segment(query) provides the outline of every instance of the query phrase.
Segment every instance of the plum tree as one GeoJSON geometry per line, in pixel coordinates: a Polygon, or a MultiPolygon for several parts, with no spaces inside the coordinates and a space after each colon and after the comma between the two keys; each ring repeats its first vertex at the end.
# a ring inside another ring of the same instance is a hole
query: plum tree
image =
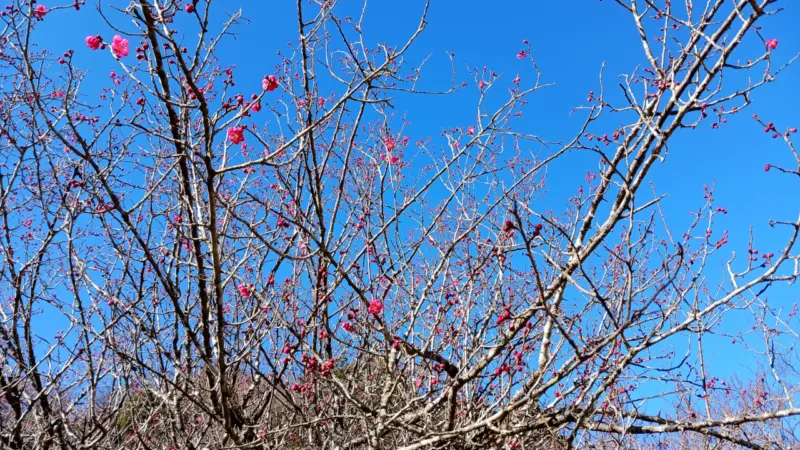
{"type": "MultiPolygon", "coordinates": [[[[554,143],[516,121],[547,86],[530,43],[508,58],[526,66],[524,76],[506,77],[487,67],[452,73],[452,81],[436,90],[422,85],[424,59],[412,53],[429,27],[428,3],[406,2],[421,15],[402,43],[371,43],[364,33],[366,14],[351,16],[352,2],[298,0],[296,7],[297,38],[278,54],[279,63],[252,77],[235,64],[254,55],[225,46],[246,23],[246,10],[213,0],[100,2],[95,12],[80,0],[62,5],[10,0],[0,16],[3,24],[0,52],[0,442],[5,449],[324,449],[797,448],[797,317],[787,299],[800,272],[797,248],[800,219],[775,217],[769,241],[734,242],[715,225],[727,213],[707,186],[688,223],[663,210],[663,194],[649,188],[669,152],[689,152],[677,137],[720,127],[748,107],[760,88],[775,81],[793,58],[758,24],[784,10],[773,0],[618,0],[603,6],[627,13],[632,41],[641,43],[642,61],[609,90],[603,76],[574,114],[583,118],[571,137],[554,143]],[[439,136],[418,136],[397,105],[471,93],[478,101],[471,123],[435,123],[439,136]],[[89,13],[103,18],[66,52],[42,45],[60,17],[73,23],[89,13]],[[565,162],[587,173],[567,203],[548,204],[548,170],[565,162]],[[711,359],[721,339],[737,345],[752,374],[719,375],[711,359]],[[97,87],[75,54],[90,54],[100,69],[114,64],[107,83],[97,87]]],[[[769,163],[763,176],[798,177],[800,165],[791,124],[755,115],[760,128],[786,146],[789,164],[769,163]]],[[[704,167],[710,177],[725,168],[704,167]]]]}

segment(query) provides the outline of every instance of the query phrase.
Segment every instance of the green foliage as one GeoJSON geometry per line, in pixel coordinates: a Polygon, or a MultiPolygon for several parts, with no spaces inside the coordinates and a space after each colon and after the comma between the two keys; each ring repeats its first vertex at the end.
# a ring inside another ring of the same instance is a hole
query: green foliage
{"type": "Polygon", "coordinates": [[[129,430],[132,425],[144,421],[158,409],[158,400],[151,390],[146,389],[134,392],[124,400],[117,416],[116,425],[118,431],[123,432],[129,430]]]}

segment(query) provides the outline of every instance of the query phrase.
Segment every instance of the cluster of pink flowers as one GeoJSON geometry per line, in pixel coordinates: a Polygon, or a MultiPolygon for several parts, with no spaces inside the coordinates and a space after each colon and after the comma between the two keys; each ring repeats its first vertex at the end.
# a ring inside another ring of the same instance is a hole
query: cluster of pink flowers
{"type": "Polygon", "coordinates": [[[279,85],[277,80],[275,76],[269,75],[270,76],[265,76],[263,80],[262,81],[262,88],[266,91],[274,91],[279,85]]]}
{"type": "MultiPolygon", "coordinates": [[[[114,35],[111,45],[112,54],[117,58],[125,57],[129,55],[129,40],[125,39],[118,35],[114,35]]],[[[105,47],[105,46],[100,35],[92,35],[85,38],[86,45],[92,50],[97,50],[105,47]]]]}
{"type": "Polygon", "coordinates": [[[384,143],[388,151],[390,151],[390,152],[394,150],[396,145],[396,141],[392,136],[388,136],[385,140],[384,143]]]}
{"type": "Polygon", "coordinates": [[[506,321],[511,319],[511,315],[510,310],[506,309],[504,309],[502,313],[498,316],[497,322],[497,325],[500,325],[506,321]]]}
{"type": "Polygon", "coordinates": [[[250,288],[249,286],[243,285],[238,285],[237,288],[240,293],[243,297],[248,297],[251,295],[250,288]]]}
{"type": "Polygon", "coordinates": [[[326,376],[330,375],[330,374],[333,369],[335,365],[335,360],[331,359],[322,364],[320,368],[322,376],[326,376]]]}
{"type": "Polygon", "coordinates": [[[227,132],[227,136],[228,140],[234,144],[241,144],[244,140],[244,136],[243,132],[245,127],[238,126],[228,128],[227,132]]]}
{"type": "MultiPolygon", "coordinates": [[[[397,154],[391,153],[395,150],[398,143],[396,139],[392,136],[388,136],[382,141],[388,151],[388,155],[382,154],[380,155],[380,159],[386,161],[388,160],[390,164],[395,165],[399,164],[401,161],[401,156],[397,154]]],[[[402,141],[403,146],[408,143],[408,137],[404,137],[402,141]]]]}
{"type": "Polygon", "coordinates": [[[378,300],[373,300],[369,305],[368,312],[374,315],[380,315],[382,312],[384,307],[382,303],[378,300]]]}
{"type": "Polygon", "coordinates": [[[777,48],[778,44],[778,40],[774,39],[767,39],[765,43],[767,48],[771,50],[773,50],[777,48]]]}

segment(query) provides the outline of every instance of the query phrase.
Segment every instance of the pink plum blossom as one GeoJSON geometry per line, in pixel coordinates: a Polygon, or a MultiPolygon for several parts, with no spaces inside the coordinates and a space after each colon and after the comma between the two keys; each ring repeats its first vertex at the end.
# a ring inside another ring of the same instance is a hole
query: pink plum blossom
{"type": "Polygon", "coordinates": [[[101,45],[101,41],[99,37],[97,36],[88,36],[84,39],[87,45],[90,49],[95,50],[99,49],[101,45]]]}
{"type": "Polygon", "coordinates": [[[112,52],[116,58],[124,57],[129,55],[129,40],[125,39],[118,35],[114,35],[111,46],[112,52]]]}
{"type": "Polygon", "coordinates": [[[275,76],[269,75],[270,76],[265,76],[262,82],[262,86],[264,90],[268,91],[274,91],[279,85],[277,80],[275,76]]]}
{"type": "Polygon", "coordinates": [[[244,133],[243,135],[244,128],[239,126],[235,126],[237,127],[232,127],[228,128],[227,132],[227,136],[228,140],[234,144],[241,144],[244,140],[244,133]]]}

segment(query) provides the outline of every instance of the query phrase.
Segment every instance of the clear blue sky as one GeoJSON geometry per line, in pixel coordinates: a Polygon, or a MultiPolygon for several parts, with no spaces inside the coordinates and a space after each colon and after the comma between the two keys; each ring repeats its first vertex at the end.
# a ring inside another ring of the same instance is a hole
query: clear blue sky
{"type": "MultiPolygon", "coordinates": [[[[433,0],[428,17],[429,25],[407,58],[412,61],[432,56],[422,75],[426,87],[446,87],[450,76],[450,63],[445,52],[454,52],[460,80],[466,79],[465,66],[475,67],[488,66],[509,80],[519,73],[532,76],[527,64],[515,59],[524,39],[529,40],[545,81],[556,84],[534,95],[524,118],[516,123],[522,131],[536,133],[548,141],[569,140],[581,124],[581,116],[569,117],[570,108],[584,103],[589,90],[599,91],[598,74],[601,64],[606,62],[605,79],[608,89],[616,89],[617,76],[645,63],[640,43],[628,13],[610,0],[509,1],[433,0]]],[[[667,161],[656,168],[652,178],[659,192],[670,194],[663,204],[674,224],[688,223],[689,213],[702,205],[703,184],[715,184],[718,203],[729,211],[717,230],[729,229],[729,250],[745,252],[750,224],[760,236],[758,248],[770,249],[781,242],[779,233],[769,230],[768,219],[794,219],[798,213],[797,186],[787,177],[763,170],[765,164],[792,161],[781,141],[771,139],[750,116],[755,112],[781,129],[800,125],[800,67],[792,67],[776,82],[756,92],[752,105],[743,113],[733,117],[717,131],[710,128],[710,121],[699,129],[683,131],[671,144],[667,161]]],[[[222,48],[222,65],[237,64],[237,81],[240,86],[250,77],[256,91],[264,74],[273,72],[279,60],[276,50],[287,51],[286,41],[296,41],[297,27],[294,2],[283,0],[217,0],[218,11],[242,8],[250,23],[238,27],[236,39],[229,39],[222,48]]],[[[90,51],[82,41],[88,34],[102,34],[108,41],[112,33],[88,4],[80,12],[66,11],[49,15],[37,32],[37,40],[56,53],[72,48],[76,50],[75,65],[92,70],[92,89],[109,84],[108,72],[116,67],[108,54],[90,51]]],[[[470,125],[474,119],[478,88],[472,86],[451,97],[426,97],[420,102],[405,100],[396,105],[398,112],[406,112],[412,124],[407,130],[412,140],[439,134],[443,128],[470,125]]],[[[400,44],[414,31],[424,2],[419,0],[390,1],[373,0],[368,4],[365,36],[368,43],[400,44]]],[[[785,12],[761,21],[763,36],[781,41],[773,56],[779,61],[787,60],[800,49],[800,4],[784,1],[785,12]]],[[[581,167],[581,156],[573,156],[549,169],[549,203],[559,205],[581,185],[586,170],[596,170],[595,166],[581,167]]],[[[789,305],[797,298],[797,290],[780,289],[776,293],[789,305]]],[[[342,0],[337,7],[358,9],[360,3],[342,0]]],[[[754,40],[745,43],[745,49],[760,50],[764,45],[754,40]]],[[[129,23],[117,22],[122,29],[131,29],[129,23]]],[[[717,357],[730,360],[723,351],[717,357]]],[[[318,7],[305,3],[314,12],[318,7]]]]}

